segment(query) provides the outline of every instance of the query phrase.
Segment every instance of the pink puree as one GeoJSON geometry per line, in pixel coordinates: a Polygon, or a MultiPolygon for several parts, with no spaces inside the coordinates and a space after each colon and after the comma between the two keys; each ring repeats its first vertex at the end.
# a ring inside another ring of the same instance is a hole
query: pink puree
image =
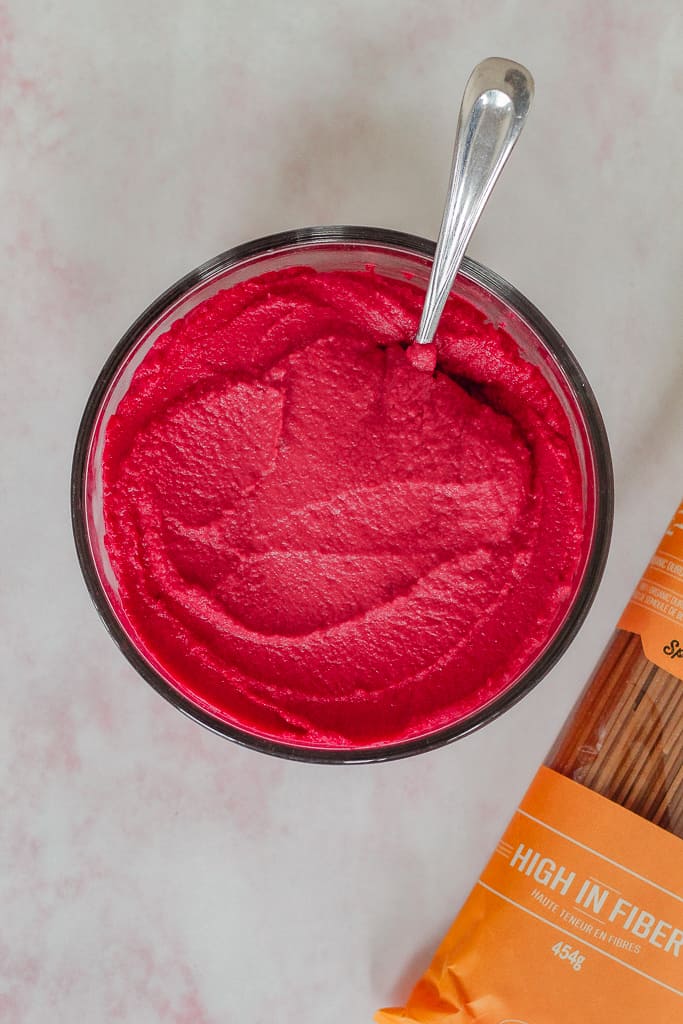
{"type": "Polygon", "coordinates": [[[412,364],[401,341],[414,336],[423,296],[414,286],[372,273],[320,273],[293,267],[242,283],[201,303],[153,345],[107,428],[104,462],[106,542],[123,605],[143,650],[171,676],[177,689],[224,720],[285,742],[322,746],[362,746],[405,739],[457,721],[506,689],[542,648],[572,597],[582,545],[582,507],[579,470],[566,416],[538,370],[521,358],[512,339],[465,301],[450,299],[437,336],[438,364],[434,374],[412,364]]]}

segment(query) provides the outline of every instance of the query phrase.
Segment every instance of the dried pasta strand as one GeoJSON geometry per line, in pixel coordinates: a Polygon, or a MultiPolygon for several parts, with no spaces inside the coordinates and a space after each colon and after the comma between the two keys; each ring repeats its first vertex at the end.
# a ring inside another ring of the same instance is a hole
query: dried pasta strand
{"type": "MultiPolygon", "coordinates": [[[[591,680],[582,699],[581,714],[575,714],[561,734],[556,745],[555,759],[557,770],[572,775],[576,769],[576,761],[585,752],[586,769],[593,761],[596,725],[603,720],[605,709],[611,708],[620,691],[620,681],[638,655],[636,638],[620,631],[608,647],[604,657],[591,680]]],[[[582,778],[576,780],[584,782],[582,778]]]]}
{"type": "Polygon", "coordinates": [[[631,721],[629,758],[625,758],[622,766],[615,776],[613,790],[615,799],[620,803],[630,808],[639,800],[642,773],[648,771],[647,766],[652,750],[663,749],[670,705],[675,702],[677,692],[657,667],[653,666],[639,698],[640,705],[633,715],[631,721]]]}
{"type": "Polygon", "coordinates": [[[640,636],[618,629],[587,690],[551,752],[548,763],[554,769],[683,838],[683,682],[646,659],[640,636]]]}
{"type": "Polygon", "coordinates": [[[648,741],[651,747],[658,747],[662,751],[661,763],[662,769],[658,780],[653,780],[649,790],[639,784],[642,772],[646,772],[650,751],[648,744],[643,744],[635,765],[635,772],[628,781],[628,789],[619,794],[620,800],[623,794],[624,805],[645,817],[655,800],[661,801],[671,787],[672,778],[679,766],[677,759],[681,756],[683,725],[683,687],[677,679],[658,668],[653,687],[653,699],[660,702],[660,716],[648,741]]]}

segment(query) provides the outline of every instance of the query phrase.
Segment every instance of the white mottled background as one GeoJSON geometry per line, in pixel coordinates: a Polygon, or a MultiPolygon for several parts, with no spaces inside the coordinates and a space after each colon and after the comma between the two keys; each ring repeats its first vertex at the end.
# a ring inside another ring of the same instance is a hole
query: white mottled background
{"type": "Polygon", "coordinates": [[[0,1019],[3,1024],[273,1024],[364,1024],[376,1006],[401,999],[458,907],[590,670],[643,564],[683,491],[683,332],[681,302],[682,33],[677,1],[415,0],[5,0],[0,3],[0,377],[2,542],[0,609],[3,666],[0,723],[0,1019]],[[93,379],[116,340],[149,301],[192,266],[237,242],[280,229],[323,222],[378,224],[434,236],[438,226],[460,93],[472,65],[489,54],[517,58],[534,71],[538,91],[532,116],[470,250],[522,289],[563,332],[594,384],[612,438],[617,487],[615,538],[604,584],[581,636],[546,682],[506,717],[467,740],[418,759],[376,767],[319,768],[279,762],[235,747],[186,720],[137,678],[101,627],[79,576],[69,526],[68,475],[76,426],[93,379]]]}

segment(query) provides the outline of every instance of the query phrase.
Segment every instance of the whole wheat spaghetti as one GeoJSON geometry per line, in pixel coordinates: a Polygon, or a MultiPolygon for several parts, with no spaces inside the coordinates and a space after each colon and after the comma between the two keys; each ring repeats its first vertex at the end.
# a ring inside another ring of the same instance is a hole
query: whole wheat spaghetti
{"type": "Polygon", "coordinates": [[[618,628],[578,704],[527,793],[481,877],[404,1008],[379,1011],[378,1024],[605,1024],[636,1024],[683,1020],[683,659],[683,508],[681,504],[618,624],[618,628]]]}
{"type": "Polygon", "coordinates": [[[652,663],[645,654],[640,636],[618,629],[579,706],[564,729],[547,762],[550,767],[683,838],[683,686],[680,678],[652,663]]]}

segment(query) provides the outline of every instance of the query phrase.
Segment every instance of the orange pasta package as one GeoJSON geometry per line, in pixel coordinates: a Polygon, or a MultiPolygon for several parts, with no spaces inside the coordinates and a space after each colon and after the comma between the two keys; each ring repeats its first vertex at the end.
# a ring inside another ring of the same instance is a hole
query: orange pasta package
{"type": "Polygon", "coordinates": [[[616,632],[583,695],[524,798],[468,900],[403,1008],[384,1009],[375,1014],[378,1024],[578,1024],[663,1024],[683,1020],[683,593],[683,502],[619,621],[616,632]]]}

